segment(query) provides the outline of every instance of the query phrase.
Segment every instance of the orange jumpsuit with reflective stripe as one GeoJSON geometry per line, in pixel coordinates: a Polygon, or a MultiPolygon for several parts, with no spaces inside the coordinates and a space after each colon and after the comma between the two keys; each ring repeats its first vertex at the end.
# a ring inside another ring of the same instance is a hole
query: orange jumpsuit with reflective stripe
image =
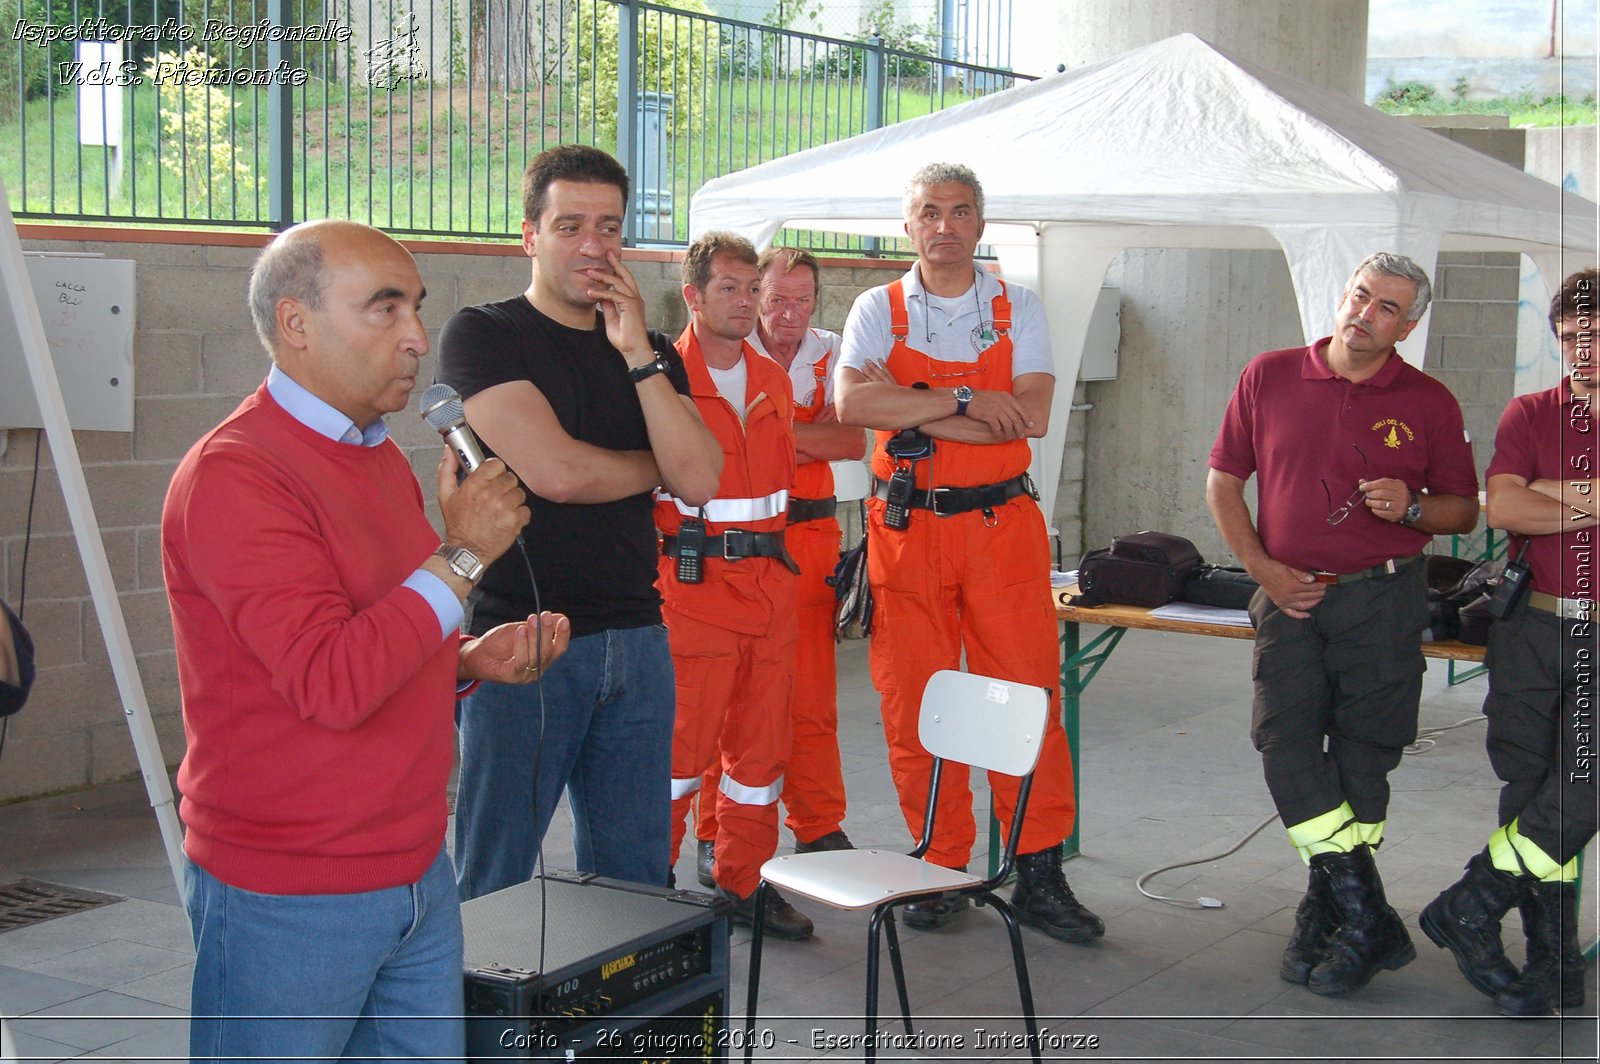
{"type": "MultiPolygon", "coordinates": [[[[658,577],[675,669],[677,701],[672,760],[673,827],[672,856],[675,863],[695,791],[721,751],[722,778],[718,792],[717,878],[720,886],[743,898],[758,886],[760,865],[777,850],[777,803],[790,746],[790,696],[793,685],[796,630],[796,578],[780,558],[725,560],[707,551],[701,584],[679,582],[676,559],[663,555],[658,577]]],[[[703,510],[708,537],[733,529],[782,534],[795,467],[791,384],[780,366],[746,345],[747,386],[742,417],[718,392],[709,375],[691,325],[678,340],[697,410],[724,450],[724,464],[716,497],[701,509],[658,493],[655,522],[663,535],[676,535],[683,519],[703,510]]]]}
{"type": "MultiPolygon", "coordinates": [[[[836,602],[834,589],[825,582],[838,562],[842,535],[838,520],[831,516],[788,526],[787,545],[800,570],[798,590],[799,624],[795,681],[791,706],[792,744],[781,797],[786,812],[785,823],[798,841],[809,842],[841,828],[846,814],[846,798],[838,740],[837,683],[834,625],[836,602]]],[[[828,461],[811,461],[798,465],[792,501],[825,499],[834,495],[833,473],[828,461]]],[[[811,404],[794,404],[794,422],[809,424],[826,408],[827,380],[836,352],[831,352],[814,362],[815,390],[811,404]]],[[[702,841],[716,838],[716,802],[704,800],[717,784],[719,770],[715,766],[703,780],[696,835],[702,841]]]]}
{"type": "MultiPolygon", "coordinates": [[[[899,531],[883,527],[884,500],[869,498],[869,580],[876,604],[870,652],[873,682],[880,695],[891,769],[904,817],[914,838],[921,834],[932,761],[917,737],[922,690],[935,670],[961,668],[964,648],[967,670],[1049,688],[1054,711],[1059,705],[1059,654],[1056,622],[1048,593],[1050,568],[1047,529],[1037,503],[1025,493],[1000,506],[941,517],[928,510],[912,509],[908,528],[899,531]]],[[[938,389],[1012,390],[1010,304],[1004,290],[992,301],[997,340],[972,363],[935,360],[907,345],[908,319],[901,281],[888,286],[893,338],[887,368],[903,386],[923,381],[938,389]]],[[[1050,715],[1018,852],[1029,853],[1057,845],[1070,833],[1075,813],[1070,756],[1057,711],[1050,715]]],[[[1026,439],[983,445],[938,440],[931,460],[916,463],[916,488],[981,486],[1010,480],[1027,471],[1032,454],[1026,439]]],[[[951,868],[969,861],[975,836],[972,796],[964,773],[946,774],[928,860],[951,868]]],[[[1008,831],[1018,789],[1015,778],[991,772],[989,781],[1003,829],[1008,831]]],[[[892,476],[896,464],[883,447],[893,432],[877,432],[872,471],[882,481],[892,476]]]]}

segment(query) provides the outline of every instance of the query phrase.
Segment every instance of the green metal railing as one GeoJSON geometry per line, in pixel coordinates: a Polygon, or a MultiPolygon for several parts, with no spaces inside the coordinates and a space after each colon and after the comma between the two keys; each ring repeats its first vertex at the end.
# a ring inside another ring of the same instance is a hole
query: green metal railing
{"type": "Polygon", "coordinates": [[[311,217],[350,217],[402,234],[501,239],[520,231],[522,171],[531,157],[554,143],[588,142],[618,154],[639,186],[628,234],[634,244],[685,240],[689,198],[708,179],[1011,87],[1019,75],[886,46],[879,39],[852,42],[626,0],[205,0],[0,0],[9,49],[0,55],[0,168],[18,218],[278,229],[311,217]],[[82,50],[85,37],[114,46],[110,53],[82,50]]]}

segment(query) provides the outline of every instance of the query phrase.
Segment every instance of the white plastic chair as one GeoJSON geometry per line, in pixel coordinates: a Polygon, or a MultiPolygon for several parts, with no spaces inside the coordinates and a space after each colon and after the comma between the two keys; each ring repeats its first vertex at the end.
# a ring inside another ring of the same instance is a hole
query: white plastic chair
{"type": "Polygon", "coordinates": [[[906,1034],[914,1033],[893,909],[913,902],[951,895],[976,898],[997,910],[1005,922],[1010,941],[1030,1050],[1036,1063],[1041,1058],[1034,1006],[1019,926],[1010,905],[995,892],[1011,872],[1036,765],[1043,742],[1050,697],[1044,688],[946,669],[934,674],[925,687],[919,717],[919,738],[934,760],[922,838],[910,855],[869,849],[819,852],[776,857],[764,863],[756,898],[747,1000],[745,1058],[748,1063],[753,1054],[763,940],[766,891],[775,887],[840,910],[873,910],[868,926],[864,1048],[866,1060],[876,1059],[880,927],[886,939],[906,1034]],[[994,875],[988,879],[921,860],[931,843],[940,784],[946,760],[1022,778],[1015,813],[1002,858],[994,875]]]}

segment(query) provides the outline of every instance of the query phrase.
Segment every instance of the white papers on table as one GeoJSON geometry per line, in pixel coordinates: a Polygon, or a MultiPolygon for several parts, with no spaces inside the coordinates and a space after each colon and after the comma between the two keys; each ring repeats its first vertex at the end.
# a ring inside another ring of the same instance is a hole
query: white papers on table
{"type": "Polygon", "coordinates": [[[1251,621],[1247,611],[1185,602],[1174,602],[1151,610],[1151,616],[1167,620],[1195,623],[1206,623],[1240,627],[1251,627],[1251,621]]]}

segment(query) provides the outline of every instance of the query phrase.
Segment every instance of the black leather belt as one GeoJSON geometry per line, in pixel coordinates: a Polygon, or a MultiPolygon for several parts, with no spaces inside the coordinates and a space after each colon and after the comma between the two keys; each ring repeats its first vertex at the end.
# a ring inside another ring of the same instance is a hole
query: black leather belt
{"type": "Polygon", "coordinates": [[[787,524],[792,525],[817,520],[836,517],[837,503],[836,497],[830,496],[825,498],[811,499],[791,498],[787,509],[787,524]]]}
{"type": "MultiPolygon", "coordinates": [[[[799,573],[798,566],[787,551],[783,533],[755,532],[729,528],[723,534],[705,537],[704,556],[730,561],[766,557],[778,559],[793,572],[799,573]]],[[[678,536],[668,535],[662,539],[662,554],[678,558],[678,536]]]]}
{"type": "MultiPolygon", "coordinates": [[[[969,487],[938,487],[913,493],[909,505],[915,509],[930,510],[938,516],[949,516],[975,510],[997,507],[1025,493],[1036,500],[1040,497],[1029,473],[1023,473],[1017,477],[999,483],[969,487]]],[[[887,499],[888,483],[874,477],[872,494],[879,499],[887,499]]]]}
{"type": "Polygon", "coordinates": [[[1421,555],[1394,559],[1369,568],[1349,573],[1335,573],[1324,571],[1312,571],[1316,583],[1343,584],[1391,575],[1400,571],[1419,559],[1421,555]]]}

